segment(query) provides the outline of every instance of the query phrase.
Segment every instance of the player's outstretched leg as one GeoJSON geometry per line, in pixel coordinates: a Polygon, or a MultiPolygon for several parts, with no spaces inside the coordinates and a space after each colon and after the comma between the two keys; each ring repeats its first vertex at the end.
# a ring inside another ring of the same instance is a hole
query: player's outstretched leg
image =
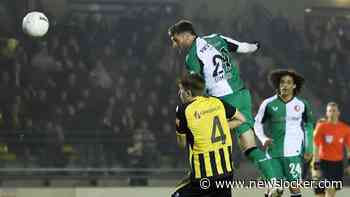
{"type": "Polygon", "coordinates": [[[254,131],[252,129],[254,126],[254,119],[252,115],[252,101],[251,96],[249,90],[245,89],[233,94],[223,97],[223,101],[224,100],[233,106],[237,107],[241,113],[245,116],[246,122],[241,125],[235,129],[235,133],[239,136],[239,142],[242,150],[251,162],[257,167],[264,177],[268,180],[275,178],[275,176],[272,170],[269,159],[267,159],[264,152],[257,148],[254,131]]]}
{"type": "Polygon", "coordinates": [[[264,178],[268,180],[275,179],[276,177],[272,167],[270,161],[266,156],[263,151],[260,150],[256,145],[254,133],[252,129],[248,129],[250,130],[246,131],[240,135],[239,140],[240,138],[240,145],[241,145],[245,155],[247,156],[249,160],[253,162],[260,171],[264,177],[264,178]]]}

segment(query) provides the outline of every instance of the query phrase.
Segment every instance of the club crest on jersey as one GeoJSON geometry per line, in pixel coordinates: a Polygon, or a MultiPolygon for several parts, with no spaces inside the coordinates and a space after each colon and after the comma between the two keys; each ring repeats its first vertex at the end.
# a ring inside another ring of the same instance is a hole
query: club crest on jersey
{"type": "Polygon", "coordinates": [[[325,137],[325,141],[327,144],[331,144],[333,141],[333,136],[330,135],[326,135],[325,137]]]}
{"type": "Polygon", "coordinates": [[[194,114],[194,116],[196,119],[200,119],[201,117],[200,112],[196,111],[194,114]]]}
{"type": "Polygon", "coordinates": [[[300,106],[299,105],[295,105],[294,108],[296,112],[299,112],[300,110],[300,106]]]}

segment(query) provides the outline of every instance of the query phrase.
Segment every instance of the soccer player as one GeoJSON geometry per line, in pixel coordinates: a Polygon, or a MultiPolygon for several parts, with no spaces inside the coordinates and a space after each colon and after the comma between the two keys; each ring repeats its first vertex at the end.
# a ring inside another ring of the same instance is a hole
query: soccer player
{"type": "MultiPolygon", "coordinates": [[[[349,156],[350,140],[350,127],[345,123],[339,120],[340,114],[338,105],[334,102],[327,103],[326,114],[326,121],[319,122],[316,127],[314,134],[314,142],[315,146],[314,151],[315,160],[314,165],[314,169],[318,175],[320,175],[321,180],[336,181],[343,181],[343,174],[344,166],[343,168],[344,146],[346,145],[348,153],[347,155],[349,156]]],[[[322,196],[331,197],[335,196],[337,190],[341,189],[338,184],[338,187],[326,188],[318,188],[315,192],[317,195],[322,196]]],[[[350,157],[348,160],[348,166],[345,171],[350,174],[350,157]]]]}
{"type": "MultiPolygon", "coordinates": [[[[289,70],[274,70],[269,77],[271,83],[276,90],[277,94],[264,100],[260,106],[258,113],[255,118],[255,123],[254,128],[258,138],[266,149],[266,153],[270,159],[278,180],[293,181],[301,180],[302,174],[303,158],[309,161],[312,157],[312,146],[313,148],[312,137],[314,120],[309,102],[297,95],[299,93],[304,83],[304,78],[296,72],[289,70]],[[269,138],[265,133],[266,130],[270,133],[269,138]]],[[[300,188],[290,187],[291,196],[301,196],[300,188]]]]}
{"type": "Polygon", "coordinates": [[[268,160],[263,152],[257,148],[254,133],[252,129],[254,120],[251,111],[252,106],[251,97],[249,90],[245,88],[239,74],[239,70],[230,52],[243,53],[251,53],[256,51],[260,48],[258,43],[249,43],[237,41],[219,34],[213,34],[201,37],[197,35],[191,22],[186,20],[181,20],[170,27],[168,32],[171,39],[173,47],[181,50],[188,49],[185,62],[188,73],[197,73],[205,79],[206,94],[217,97],[223,100],[227,103],[238,108],[240,112],[244,115],[247,121],[238,127],[235,131],[239,137],[241,147],[246,156],[254,163],[263,174],[265,178],[270,179],[274,178],[273,170],[270,165],[268,160]]]}
{"type": "Polygon", "coordinates": [[[231,188],[216,188],[213,181],[232,181],[232,174],[233,170],[232,161],[232,141],[230,133],[230,128],[235,128],[245,121],[244,116],[234,107],[215,97],[203,96],[205,91],[205,83],[201,76],[194,74],[190,75],[186,75],[178,82],[180,98],[183,104],[178,106],[176,110],[176,127],[178,138],[185,138],[186,143],[189,153],[189,159],[191,168],[189,178],[183,181],[177,188],[172,197],[185,197],[189,196],[194,197],[198,196],[215,197],[231,197],[231,188]],[[206,188],[208,181],[203,186],[199,181],[206,177],[211,183],[211,187],[206,188]]]}

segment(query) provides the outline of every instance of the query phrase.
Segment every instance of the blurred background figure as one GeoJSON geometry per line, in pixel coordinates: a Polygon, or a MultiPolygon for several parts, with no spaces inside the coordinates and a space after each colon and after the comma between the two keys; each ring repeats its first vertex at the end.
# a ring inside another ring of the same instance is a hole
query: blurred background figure
{"type": "MultiPolygon", "coordinates": [[[[334,181],[338,181],[343,182],[344,173],[344,149],[346,149],[347,154],[349,157],[350,149],[350,126],[340,120],[340,110],[337,103],[333,102],[328,102],[326,110],[326,119],[323,121],[318,123],[315,130],[314,139],[315,146],[314,151],[314,177],[320,177],[321,180],[334,181]]],[[[341,185],[332,185],[332,188],[318,188],[315,192],[317,195],[322,196],[331,197],[335,196],[337,190],[343,189],[341,185]]],[[[350,176],[350,157],[347,160],[347,167],[345,168],[345,172],[350,176]]]]}

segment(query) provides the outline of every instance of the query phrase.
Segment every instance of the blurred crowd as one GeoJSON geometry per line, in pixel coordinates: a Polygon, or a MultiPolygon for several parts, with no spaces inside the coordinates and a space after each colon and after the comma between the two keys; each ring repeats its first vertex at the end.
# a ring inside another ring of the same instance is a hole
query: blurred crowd
{"type": "MultiPolygon", "coordinates": [[[[158,155],[173,155],[174,147],[160,147],[160,144],[175,143],[175,136],[172,130],[172,121],[176,98],[173,93],[175,89],[174,65],[164,62],[160,62],[162,54],[155,54],[169,47],[151,43],[163,43],[167,32],[162,26],[167,26],[176,9],[169,7],[165,9],[154,9],[132,10],[117,18],[108,18],[98,14],[88,15],[71,14],[53,27],[45,38],[35,39],[20,34],[17,39],[5,39],[2,44],[4,49],[9,49],[8,45],[15,46],[11,52],[1,54],[1,77],[0,82],[1,92],[0,123],[1,131],[0,141],[7,151],[15,154],[21,165],[38,165],[42,167],[64,167],[70,165],[77,167],[119,167],[157,164],[158,155]],[[160,17],[163,21],[156,21],[160,17]]],[[[54,18],[49,17],[53,24],[54,18]]]]}
{"type": "MultiPolygon", "coordinates": [[[[7,165],[25,167],[124,167],[138,168],[151,167],[178,167],[183,165],[184,156],[179,156],[173,125],[175,107],[178,101],[175,82],[177,76],[184,71],[183,63],[183,55],[171,49],[167,34],[167,27],[181,17],[181,11],[171,7],[156,9],[131,10],[122,16],[114,18],[97,15],[69,14],[54,25],[46,37],[41,39],[34,39],[17,32],[13,39],[1,39],[0,78],[0,158],[2,167],[7,165]]],[[[234,16],[225,24],[217,19],[205,17],[208,10],[205,6],[201,7],[200,14],[191,17],[200,34],[222,33],[240,41],[260,41],[264,49],[257,54],[236,56],[245,84],[252,92],[255,112],[263,99],[275,93],[267,82],[267,74],[274,68],[293,68],[305,75],[307,80],[307,95],[311,97],[314,108],[318,109],[325,103],[331,100],[337,101],[344,110],[348,105],[345,100],[350,84],[347,80],[349,59],[348,57],[350,32],[345,21],[332,18],[325,20],[315,17],[308,20],[309,24],[302,33],[281,14],[273,15],[259,3],[242,10],[241,15],[234,16]]],[[[54,16],[49,16],[51,21],[55,21],[54,16]]],[[[347,119],[348,112],[343,112],[347,119]]]]}
{"type": "Polygon", "coordinates": [[[319,99],[323,99],[323,101],[334,101],[339,103],[342,110],[342,118],[349,121],[350,113],[348,110],[350,106],[347,100],[347,94],[350,88],[350,83],[348,79],[350,72],[349,66],[350,64],[350,23],[349,18],[342,16],[335,17],[309,16],[306,22],[307,26],[305,35],[306,35],[308,42],[305,58],[305,64],[304,71],[310,81],[312,81],[311,85],[313,88],[313,92],[319,99]]]}

